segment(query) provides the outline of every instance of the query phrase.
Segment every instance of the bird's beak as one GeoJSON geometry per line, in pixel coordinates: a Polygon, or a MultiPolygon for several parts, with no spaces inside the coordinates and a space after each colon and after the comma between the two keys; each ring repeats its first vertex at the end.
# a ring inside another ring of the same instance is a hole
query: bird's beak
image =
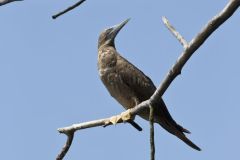
{"type": "Polygon", "coordinates": [[[130,19],[130,18],[126,20],[119,24],[112,27],[112,30],[110,34],[111,40],[115,40],[114,39],[121,29],[127,24],[130,19]]]}

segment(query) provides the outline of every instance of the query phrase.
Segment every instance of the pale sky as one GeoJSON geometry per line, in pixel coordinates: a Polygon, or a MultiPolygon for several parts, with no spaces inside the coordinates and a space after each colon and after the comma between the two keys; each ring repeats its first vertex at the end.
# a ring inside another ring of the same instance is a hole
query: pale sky
{"type": "MultiPolygon", "coordinates": [[[[77,1],[35,1],[25,0],[0,7],[1,32],[0,47],[0,89],[1,159],[8,160],[51,160],[55,158],[65,142],[66,137],[57,133],[57,128],[80,122],[103,118],[122,112],[123,108],[111,97],[99,79],[97,69],[97,42],[99,33],[104,29],[119,23],[126,19],[131,18],[129,22],[122,30],[116,39],[116,48],[120,53],[152,79],[154,83],[158,86],[183,49],[181,45],[166,28],[161,20],[161,16],[166,16],[174,27],[189,41],[199,32],[204,25],[226,5],[227,0],[209,1],[205,0],[201,1],[160,1],[128,0],[118,1],[107,0],[101,1],[86,1],[83,5],[55,20],[50,19],[52,15],[77,1]]],[[[201,148],[201,152],[195,151],[184,143],[164,130],[159,125],[155,125],[156,160],[191,159],[197,160],[210,159],[224,160],[229,159],[239,159],[240,127],[238,123],[240,119],[239,95],[240,85],[239,22],[240,14],[239,10],[214,33],[193,56],[182,70],[182,74],[175,80],[166,92],[163,97],[173,118],[180,124],[192,132],[188,137],[201,148]]],[[[149,123],[137,116],[136,120],[143,128],[143,132],[138,132],[128,124],[122,124],[105,128],[100,127],[76,132],[73,144],[65,159],[65,160],[94,159],[114,160],[133,159],[144,160],[149,159],[150,148],[149,143],[149,123]]]]}

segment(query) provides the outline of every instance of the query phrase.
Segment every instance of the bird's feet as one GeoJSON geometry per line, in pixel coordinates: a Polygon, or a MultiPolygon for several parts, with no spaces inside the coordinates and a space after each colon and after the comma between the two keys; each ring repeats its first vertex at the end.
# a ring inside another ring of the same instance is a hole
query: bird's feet
{"type": "Polygon", "coordinates": [[[110,117],[109,121],[107,122],[106,123],[104,126],[105,127],[112,124],[115,125],[118,123],[124,122],[125,124],[125,122],[129,123],[135,128],[139,131],[142,131],[142,128],[135,122],[134,121],[135,116],[132,116],[130,110],[132,109],[130,109],[126,110],[125,112],[123,112],[119,115],[114,116],[110,117]]]}

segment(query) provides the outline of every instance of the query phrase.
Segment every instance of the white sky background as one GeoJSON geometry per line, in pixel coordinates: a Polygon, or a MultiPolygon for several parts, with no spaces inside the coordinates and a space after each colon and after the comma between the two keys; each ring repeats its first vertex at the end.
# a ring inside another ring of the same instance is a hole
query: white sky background
{"type": "MultiPolygon", "coordinates": [[[[162,1],[154,0],[150,2],[141,0],[136,1],[113,1],[109,0],[99,1],[86,1],[82,6],[55,20],[50,19],[52,15],[77,1],[33,1],[25,0],[0,7],[1,28],[0,33],[0,89],[1,159],[13,160],[18,159],[50,160],[55,158],[65,141],[65,135],[59,135],[56,129],[74,123],[107,117],[122,112],[123,108],[110,96],[98,77],[97,68],[97,41],[99,33],[105,28],[119,23],[126,19],[131,18],[130,22],[123,28],[116,39],[116,47],[120,53],[144,72],[158,85],[182,51],[182,46],[163,25],[161,17],[165,15],[178,31],[189,41],[195,36],[206,23],[225,6],[228,0],[206,1],[162,1]]],[[[196,160],[209,159],[225,160],[230,159],[239,159],[240,127],[239,123],[240,119],[239,96],[240,85],[239,24],[240,13],[239,10],[212,35],[187,63],[179,77],[174,81],[163,97],[174,119],[193,133],[188,137],[203,149],[199,152],[195,151],[157,125],[155,126],[156,159],[172,160],[177,159],[192,159],[196,160]]],[[[73,144],[65,159],[69,160],[86,159],[113,159],[117,160],[132,159],[144,160],[149,159],[149,123],[137,117],[136,121],[144,128],[143,132],[138,132],[128,124],[85,130],[76,133],[73,144]]]]}

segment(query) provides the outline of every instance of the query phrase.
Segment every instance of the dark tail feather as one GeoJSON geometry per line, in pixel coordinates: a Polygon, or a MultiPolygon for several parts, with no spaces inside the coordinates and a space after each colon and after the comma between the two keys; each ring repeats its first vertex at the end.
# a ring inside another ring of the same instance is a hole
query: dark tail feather
{"type": "Polygon", "coordinates": [[[134,128],[135,128],[139,131],[142,131],[141,125],[140,127],[135,121],[131,120],[130,120],[126,122],[130,123],[134,128]]]}
{"type": "Polygon", "coordinates": [[[183,129],[182,131],[185,133],[190,134],[192,133],[188,130],[184,128],[183,129]]]}
{"type": "Polygon", "coordinates": [[[183,133],[180,133],[176,135],[176,136],[186,143],[186,144],[195,149],[199,151],[201,151],[201,149],[186,137],[183,133]]]}
{"type": "Polygon", "coordinates": [[[192,133],[188,130],[179,125],[177,125],[179,130],[185,133],[191,134],[192,133]]]}
{"type": "Polygon", "coordinates": [[[179,125],[177,123],[175,126],[167,124],[168,123],[161,123],[159,122],[160,125],[166,130],[170,133],[174,135],[180,139],[188,145],[194,149],[199,150],[197,151],[201,151],[201,149],[187,138],[184,134],[183,132],[185,132],[190,133],[190,132],[179,125]]]}

